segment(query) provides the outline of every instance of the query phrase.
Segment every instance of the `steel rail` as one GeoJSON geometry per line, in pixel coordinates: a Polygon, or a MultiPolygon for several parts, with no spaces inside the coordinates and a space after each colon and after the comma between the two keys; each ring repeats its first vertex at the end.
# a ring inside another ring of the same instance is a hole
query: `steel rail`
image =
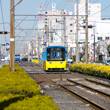
{"type": "Polygon", "coordinates": [[[100,82],[98,82],[94,80],[86,79],[86,78],[84,79],[90,82],[98,84],[103,86],[108,87],[110,88],[110,85],[105,84],[100,82]]]}
{"type": "MultiPolygon", "coordinates": [[[[69,89],[63,85],[49,77],[45,76],[45,77],[54,82],[59,86],[64,89],[68,92],[76,96],[82,100],[87,102],[93,106],[95,108],[102,110],[106,110],[108,109],[100,105],[95,102],[88,99],[88,98],[78,94],[78,93],[69,89]]],[[[67,84],[66,86],[68,86],[67,84]]]]}
{"type": "Polygon", "coordinates": [[[71,93],[75,95],[81,99],[87,102],[96,108],[102,110],[106,110],[108,109],[100,105],[95,102],[88,99],[88,98],[78,94],[77,92],[73,91],[62,85],[60,85],[60,87],[71,93]]]}
{"type": "Polygon", "coordinates": [[[97,92],[107,97],[110,97],[110,94],[103,92],[91,87],[85,85],[72,80],[68,79],[67,78],[68,81],[79,85],[90,90],[97,92]]]}

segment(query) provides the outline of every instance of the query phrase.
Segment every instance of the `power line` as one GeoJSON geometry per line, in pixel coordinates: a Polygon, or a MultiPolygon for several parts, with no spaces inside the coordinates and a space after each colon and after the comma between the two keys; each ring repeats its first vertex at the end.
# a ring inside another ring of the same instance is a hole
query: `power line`
{"type": "Polygon", "coordinates": [[[60,2],[59,6],[58,4],[56,8],[58,8],[65,2],[61,1],[63,2],[60,2]]]}
{"type": "MultiPolygon", "coordinates": [[[[2,4],[1,0],[0,0],[1,10],[2,16],[3,26],[4,32],[5,30],[4,19],[3,13],[2,4]]],[[[6,35],[4,35],[5,37],[5,43],[6,41],[6,35]]]]}
{"type": "Polygon", "coordinates": [[[48,0],[46,0],[45,4],[44,4],[43,9],[43,11],[46,4],[47,4],[48,0]]]}
{"type": "Polygon", "coordinates": [[[100,11],[97,12],[89,16],[89,17],[94,15],[105,10],[106,9],[110,7],[110,5],[107,6],[100,11]]]}
{"type": "MultiPolygon", "coordinates": [[[[31,31],[28,35],[25,36],[31,36],[30,35],[32,34],[33,30],[35,27],[35,25],[38,24],[34,22],[37,21],[37,22],[39,21],[35,19],[37,18],[35,18],[31,31]]],[[[24,39],[25,42],[26,37],[24,39]]],[[[18,46],[16,49],[19,48],[18,46]]],[[[22,43],[22,42],[21,41],[21,43],[22,43]]]]}
{"type": "MultiPolygon", "coordinates": [[[[85,8],[85,5],[83,6],[78,10],[81,12],[78,12],[78,15],[80,13],[85,10],[85,9],[82,9],[84,10],[80,11],[83,7],[84,8],[85,8]]],[[[91,6],[95,3],[99,1],[100,0],[97,0],[95,1],[91,4],[90,2],[91,6]]]]}
{"type": "Polygon", "coordinates": [[[49,5],[51,0],[47,3],[47,4],[45,8],[45,11],[48,5],[49,5]]]}
{"type": "Polygon", "coordinates": [[[61,9],[62,9],[62,6],[64,10],[64,6],[65,7],[69,5],[69,3],[64,3],[63,5],[58,8],[61,9]]]}

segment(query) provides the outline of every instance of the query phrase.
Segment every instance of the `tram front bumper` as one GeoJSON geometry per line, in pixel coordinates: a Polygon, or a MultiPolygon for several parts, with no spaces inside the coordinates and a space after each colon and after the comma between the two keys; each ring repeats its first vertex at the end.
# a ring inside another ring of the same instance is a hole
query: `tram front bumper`
{"type": "Polygon", "coordinates": [[[66,70],[66,61],[46,61],[46,70],[53,69],[61,69],[66,70]]]}

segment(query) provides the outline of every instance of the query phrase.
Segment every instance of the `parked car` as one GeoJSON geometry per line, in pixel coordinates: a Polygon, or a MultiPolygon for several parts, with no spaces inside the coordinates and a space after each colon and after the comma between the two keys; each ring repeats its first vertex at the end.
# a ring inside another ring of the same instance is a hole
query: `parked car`
{"type": "Polygon", "coordinates": [[[106,60],[105,65],[110,65],[110,60],[106,60]]]}
{"type": "Polygon", "coordinates": [[[73,63],[73,58],[68,58],[67,61],[67,63],[73,63]]]}
{"type": "Polygon", "coordinates": [[[28,58],[23,58],[20,60],[24,62],[28,61],[28,58]]]}
{"type": "Polygon", "coordinates": [[[6,60],[3,58],[2,57],[1,62],[4,62],[6,60]]]}

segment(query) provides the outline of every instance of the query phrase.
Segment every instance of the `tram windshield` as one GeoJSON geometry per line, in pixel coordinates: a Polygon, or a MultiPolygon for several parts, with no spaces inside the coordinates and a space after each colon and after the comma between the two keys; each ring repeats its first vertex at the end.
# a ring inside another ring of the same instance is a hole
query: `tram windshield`
{"type": "Polygon", "coordinates": [[[20,58],[20,55],[15,55],[15,58],[20,58]]]}
{"type": "Polygon", "coordinates": [[[63,48],[48,48],[47,51],[47,61],[64,61],[65,59],[65,49],[63,48]]]}

